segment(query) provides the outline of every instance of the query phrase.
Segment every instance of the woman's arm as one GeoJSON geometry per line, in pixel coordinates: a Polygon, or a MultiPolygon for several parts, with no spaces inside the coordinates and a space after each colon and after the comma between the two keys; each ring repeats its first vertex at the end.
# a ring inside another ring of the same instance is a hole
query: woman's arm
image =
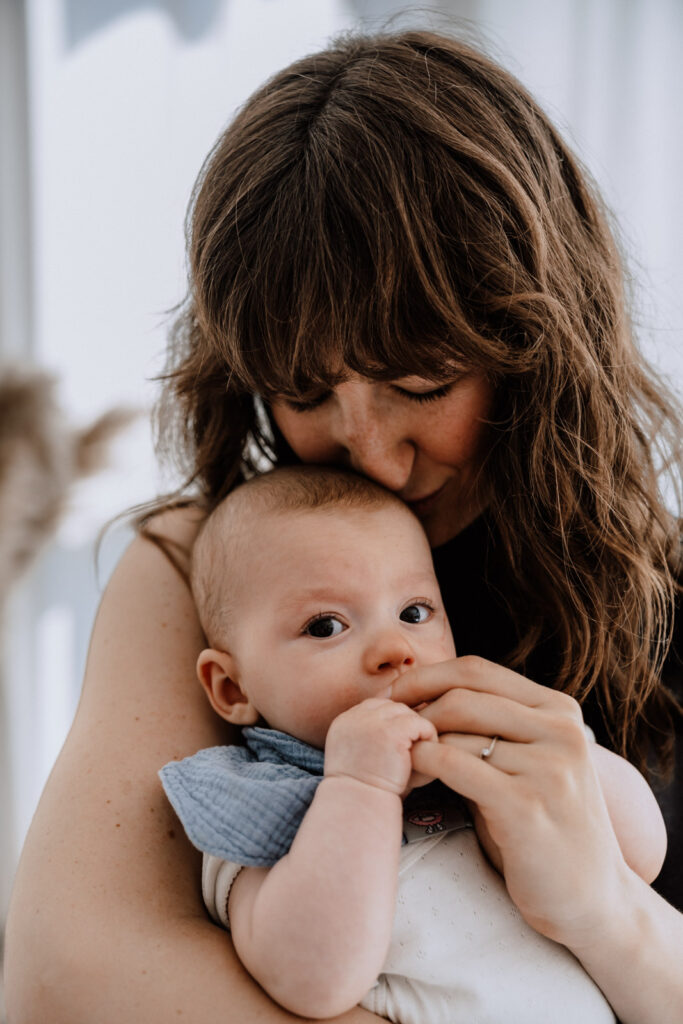
{"type": "Polygon", "coordinates": [[[415,770],[438,777],[477,805],[502,858],[502,866],[509,894],[529,923],[541,933],[567,946],[583,963],[624,1024],[678,1024],[683,1018],[683,918],[627,866],[613,829],[586,738],[578,705],[570,697],[531,682],[511,671],[478,658],[466,657],[454,661],[409,671],[393,687],[393,697],[414,706],[424,700],[432,702],[420,712],[443,734],[441,743],[417,743],[413,755],[415,770]],[[488,761],[480,759],[481,738],[501,737],[488,761]]]}
{"type": "MultiPolygon", "coordinates": [[[[293,1021],[297,1020],[273,1003],[243,970],[225,933],[210,923],[201,904],[199,855],[188,843],[164,795],[156,773],[165,762],[227,739],[222,722],[212,713],[196,682],[194,663],[204,643],[187,587],[163,554],[151,542],[138,537],[125,554],[104,595],[94,629],[82,697],[72,730],[49,780],[27,838],[15,884],[7,930],[5,977],[8,1014],[13,1024],[50,1020],[52,1024],[163,1024],[180,1019],[199,1024],[293,1021]]],[[[189,547],[198,527],[192,512],[167,513],[159,522],[157,531],[189,547]]],[[[377,1018],[357,1008],[344,1019],[354,1023],[377,1018]]]]}

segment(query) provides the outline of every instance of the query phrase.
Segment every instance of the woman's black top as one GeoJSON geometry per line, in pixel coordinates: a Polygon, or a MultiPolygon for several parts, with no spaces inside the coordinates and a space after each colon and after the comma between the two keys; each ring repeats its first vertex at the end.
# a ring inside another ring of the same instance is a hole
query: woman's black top
{"type": "MultiPolygon", "coordinates": [[[[490,578],[492,559],[491,535],[485,517],[480,517],[456,537],[434,550],[434,560],[445,606],[451,623],[458,655],[477,654],[495,662],[500,661],[515,645],[516,637],[511,616],[490,578]]],[[[654,789],[667,825],[668,846],[665,864],[653,887],[679,910],[683,910],[683,721],[678,720],[676,740],[676,767],[673,780],[666,788],[654,789]]],[[[679,697],[683,697],[683,613],[676,618],[674,642],[664,672],[665,682],[679,697]]],[[[557,655],[549,642],[534,653],[527,667],[527,676],[537,682],[552,686],[554,667],[557,663],[557,655]]],[[[595,732],[598,742],[610,747],[608,735],[597,704],[589,698],[583,708],[585,720],[595,732]]]]}

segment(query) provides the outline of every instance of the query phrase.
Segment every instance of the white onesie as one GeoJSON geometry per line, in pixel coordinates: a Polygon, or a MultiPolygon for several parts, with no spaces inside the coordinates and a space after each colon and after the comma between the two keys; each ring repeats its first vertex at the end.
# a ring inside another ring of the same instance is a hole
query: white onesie
{"type": "MultiPolygon", "coordinates": [[[[398,1024],[614,1024],[616,1018],[601,992],[568,949],[538,934],[524,920],[507,893],[503,880],[487,862],[472,828],[433,834],[402,846],[396,910],[391,943],[382,973],[360,1005],[398,1024]]],[[[203,874],[203,894],[208,909],[216,921],[229,928],[227,905],[230,888],[241,866],[205,854],[203,874]]]]}

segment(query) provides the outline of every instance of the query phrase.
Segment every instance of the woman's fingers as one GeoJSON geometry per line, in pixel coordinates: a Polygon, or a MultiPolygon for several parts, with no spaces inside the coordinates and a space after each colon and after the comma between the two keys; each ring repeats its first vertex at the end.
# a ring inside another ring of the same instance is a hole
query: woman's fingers
{"type": "MultiPolygon", "coordinates": [[[[440,744],[447,747],[455,748],[461,753],[481,761],[485,768],[489,768],[489,774],[477,772],[476,777],[486,782],[490,780],[490,769],[512,776],[533,776],[536,772],[547,778],[555,775],[557,768],[563,764],[572,765],[574,758],[581,758],[586,741],[581,735],[577,735],[577,744],[574,750],[563,745],[561,749],[551,741],[547,742],[515,742],[504,739],[497,733],[487,736],[474,734],[446,733],[439,737],[440,744]],[[481,755],[484,750],[492,750],[486,758],[481,755]]],[[[435,760],[439,756],[436,752],[432,752],[435,760]]],[[[452,770],[451,764],[445,770],[452,770]]]]}
{"type": "Polygon", "coordinates": [[[522,742],[511,742],[504,740],[497,734],[490,736],[447,733],[440,736],[440,743],[450,747],[454,747],[468,755],[482,761],[489,769],[494,768],[498,771],[511,775],[518,775],[533,769],[534,760],[537,755],[531,750],[531,744],[522,742]],[[482,757],[482,751],[492,750],[487,757],[482,757]]]}
{"type": "MultiPolygon", "coordinates": [[[[505,792],[507,773],[500,771],[493,772],[493,767],[478,756],[473,756],[472,744],[459,742],[445,743],[443,736],[439,743],[427,742],[417,742],[412,749],[412,762],[414,771],[431,778],[437,778],[462,796],[474,801],[478,804],[485,805],[492,801],[505,800],[505,792]]],[[[487,741],[483,741],[480,751],[487,741]]],[[[470,742],[476,738],[469,737],[470,742]]]]}
{"type": "Polygon", "coordinates": [[[487,736],[499,735],[519,743],[529,743],[570,727],[574,720],[544,708],[533,708],[504,696],[462,688],[454,688],[424,706],[418,714],[434,724],[439,733],[471,733],[487,736]]]}
{"type": "Polygon", "coordinates": [[[551,707],[564,709],[565,713],[580,717],[580,711],[576,702],[566,694],[535,683],[509,669],[476,656],[469,655],[448,661],[413,668],[404,673],[392,686],[392,699],[403,702],[413,707],[424,701],[433,701],[449,691],[459,688],[501,696],[530,708],[551,707]]]}

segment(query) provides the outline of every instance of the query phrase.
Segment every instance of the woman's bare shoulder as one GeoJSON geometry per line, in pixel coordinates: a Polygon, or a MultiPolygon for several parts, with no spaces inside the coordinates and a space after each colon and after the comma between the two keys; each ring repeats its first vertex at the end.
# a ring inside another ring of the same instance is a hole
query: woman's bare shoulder
{"type": "Polygon", "coordinates": [[[137,548],[150,544],[166,556],[166,560],[175,565],[183,577],[188,575],[192,548],[205,517],[204,512],[195,505],[188,504],[167,508],[147,517],[137,531],[133,546],[137,548]]]}
{"type": "Polygon", "coordinates": [[[190,548],[205,517],[205,513],[195,504],[180,504],[160,511],[147,519],[148,531],[190,548]]]}
{"type": "MultiPolygon", "coordinates": [[[[153,644],[157,628],[168,629],[168,612],[175,613],[184,624],[187,638],[199,642],[203,639],[194,612],[194,604],[189,585],[189,572],[192,548],[204,517],[194,505],[161,511],[148,519],[138,530],[114,570],[102,598],[95,625],[88,669],[102,634],[116,633],[121,626],[144,639],[147,634],[153,644]],[[136,619],[131,623],[130,612],[136,610],[136,619]],[[160,612],[165,613],[159,622],[160,612]]],[[[86,674],[86,684],[91,674],[89,670],[86,674]]]]}
{"type": "MultiPolygon", "coordinates": [[[[104,591],[93,629],[80,702],[74,723],[54,775],[57,780],[62,775],[70,787],[81,785],[80,774],[86,761],[97,758],[99,785],[118,788],[128,779],[133,791],[158,805],[161,794],[156,772],[165,762],[194,753],[203,747],[226,741],[228,734],[223,723],[211,709],[195,676],[196,659],[205,642],[187,579],[166,554],[166,545],[187,564],[202,519],[196,509],[184,508],[161,513],[150,522],[147,535],[137,534],[121,558],[104,591]]],[[[136,798],[123,800],[131,816],[141,825],[141,806],[136,798]]],[[[106,799],[91,817],[106,816],[106,799]]]]}
{"type": "MultiPolygon", "coordinates": [[[[74,962],[91,957],[105,965],[113,952],[102,922],[120,921],[118,940],[131,942],[133,933],[161,935],[176,928],[178,921],[206,921],[199,894],[199,858],[185,837],[163,793],[157,772],[166,762],[195,753],[200,748],[229,741],[229,734],[206,700],[195,675],[195,662],[204,640],[188,584],[159,546],[139,534],[125,551],[104,592],[93,631],[81,697],[74,723],[48,782],[26,842],[16,881],[9,934],[14,963],[29,964],[32,955],[52,964],[56,949],[64,949],[74,962]],[[32,907],[40,907],[39,919],[32,907]]],[[[160,514],[150,525],[158,536],[189,552],[200,522],[196,511],[185,509],[160,514]]]]}
{"type": "Polygon", "coordinates": [[[210,710],[195,676],[196,659],[205,642],[188,581],[191,549],[204,517],[196,507],[181,507],[159,513],[135,536],[113,573],[101,601],[94,627],[84,682],[83,695],[76,722],[89,717],[91,701],[99,718],[106,709],[110,730],[144,720],[143,716],[129,718],[134,708],[143,711],[154,734],[158,734],[166,757],[174,756],[165,738],[173,738],[170,746],[175,747],[180,711],[187,739],[182,749],[195,748],[224,735],[223,726],[210,710]],[[116,698],[116,707],[109,706],[116,698]]]}

